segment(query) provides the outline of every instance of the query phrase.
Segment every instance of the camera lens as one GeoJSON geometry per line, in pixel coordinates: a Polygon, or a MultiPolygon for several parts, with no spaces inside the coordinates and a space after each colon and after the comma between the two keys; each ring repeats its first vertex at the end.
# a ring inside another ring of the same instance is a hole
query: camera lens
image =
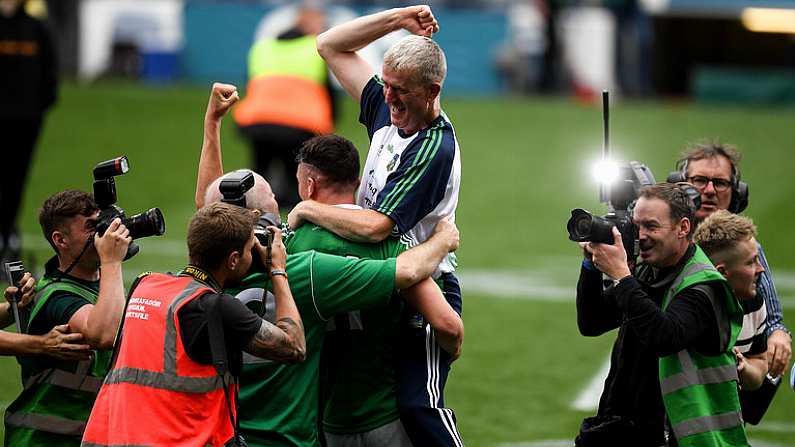
{"type": "Polygon", "coordinates": [[[592,220],[591,216],[587,215],[581,215],[576,217],[575,222],[575,234],[580,235],[586,235],[591,233],[592,220]]]}
{"type": "Polygon", "coordinates": [[[157,208],[152,208],[145,212],[131,217],[123,221],[124,225],[129,229],[131,238],[135,239],[152,236],[159,236],[165,234],[165,221],[161,211],[157,208]]]}
{"type": "Polygon", "coordinates": [[[594,216],[588,211],[581,209],[574,209],[571,213],[572,215],[567,224],[567,228],[570,240],[578,242],[596,242],[612,244],[614,240],[612,233],[612,228],[614,225],[611,221],[603,217],[594,216]]]}

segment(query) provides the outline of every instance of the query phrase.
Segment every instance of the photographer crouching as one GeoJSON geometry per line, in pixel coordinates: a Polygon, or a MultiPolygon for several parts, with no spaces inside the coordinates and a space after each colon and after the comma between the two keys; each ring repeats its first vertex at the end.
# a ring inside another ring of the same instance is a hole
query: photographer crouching
{"type": "Polygon", "coordinates": [[[141,274],[132,286],[114,363],[100,392],[86,428],[83,445],[149,445],[244,446],[244,442],[238,434],[237,413],[237,381],[242,365],[242,351],[262,358],[291,363],[304,361],[306,351],[303,324],[292,297],[285,268],[286,252],[277,227],[267,227],[274,239],[268,250],[261,245],[254,232],[257,215],[238,206],[222,203],[214,203],[197,210],[189,225],[187,239],[190,264],[177,275],[150,273],[141,274]],[[252,250],[256,250],[261,267],[270,276],[276,303],[276,323],[272,324],[260,318],[238,300],[221,291],[240,283],[248,273],[253,261],[252,250]]]}
{"type": "Polygon", "coordinates": [[[103,235],[97,234],[99,208],[90,194],[73,189],[52,195],[44,203],[39,214],[39,220],[45,237],[57,254],[45,264],[45,275],[36,287],[36,295],[28,319],[27,334],[45,335],[58,326],[65,325],[73,332],[81,334],[84,341],[96,350],[92,358],[79,361],[66,361],[43,355],[19,356],[24,390],[8,408],[5,415],[5,445],[20,446],[78,446],[88,417],[110,361],[110,352],[123,311],[125,300],[121,265],[131,240],[128,230],[118,218],[112,220],[103,235]]]}
{"type": "Polygon", "coordinates": [[[737,373],[732,349],[742,323],[743,311],[725,279],[717,272],[701,249],[692,242],[695,205],[684,188],[674,184],[656,184],[642,188],[631,215],[638,232],[640,263],[630,270],[621,234],[614,226],[612,243],[580,242],[585,255],[577,287],[577,315],[579,331],[586,336],[598,336],[616,328],[620,328],[612,351],[610,369],[596,416],[585,419],[575,443],[579,446],[629,445],[636,446],[699,446],[748,445],[743,425],[737,389],[737,373]],[[603,274],[610,278],[603,282],[603,274]]]}

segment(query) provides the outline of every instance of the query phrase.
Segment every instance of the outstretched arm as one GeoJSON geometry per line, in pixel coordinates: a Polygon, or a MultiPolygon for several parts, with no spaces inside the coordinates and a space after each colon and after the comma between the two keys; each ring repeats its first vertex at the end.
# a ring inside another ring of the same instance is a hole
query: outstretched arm
{"type": "Polygon", "coordinates": [[[459,243],[459,233],[457,227],[447,219],[441,219],[435,228],[431,237],[424,242],[400,254],[396,260],[395,287],[399,289],[407,288],[430,276],[448,253],[457,250],[459,243]]]}
{"type": "Polygon", "coordinates": [[[409,304],[421,313],[435,331],[439,345],[450,354],[453,360],[457,359],[460,355],[464,336],[464,325],[461,317],[457,314],[446,300],[436,283],[429,277],[417,284],[401,292],[401,294],[409,304]]]}
{"type": "Polygon", "coordinates": [[[198,210],[204,205],[207,187],[216,179],[223,175],[223,168],[220,141],[220,132],[222,119],[227,112],[239,99],[237,89],[234,85],[218,83],[213,83],[204,120],[204,132],[202,148],[199,164],[195,197],[195,205],[198,210]]]}
{"type": "Polygon", "coordinates": [[[332,28],[317,37],[317,51],[326,61],[329,67],[346,91],[355,101],[359,101],[364,87],[375,72],[371,66],[355,52],[374,41],[394,31],[404,29],[414,34],[430,37],[434,32],[438,32],[439,26],[430,8],[424,5],[392,9],[361,17],[332,28]]]}
{"type": "Polygon", "coordinates": [[[294,229],[308,221],[325,228],[343,238],[358,242],[378,242],[384,240],[391,232],[396,223],[390,217],[380,212],[370,209],[350,209],[332,206],[311,200],[299,202],[288,215],[288,224],[290,228],[294,229]]]}

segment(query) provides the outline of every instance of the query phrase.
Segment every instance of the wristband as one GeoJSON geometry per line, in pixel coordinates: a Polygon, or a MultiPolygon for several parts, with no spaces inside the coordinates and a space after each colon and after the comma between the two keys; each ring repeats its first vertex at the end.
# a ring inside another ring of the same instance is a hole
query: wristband
{"type": "Polygon", "coordinates": [[[269,274],[269,275],[272,279],[275,276],[282,276],[286,279],[288,279],[288,275],[286,271],[282,270],[271,270],[269,274]]]}
{"type": "Polygon", "coordinates": [[[593,263],[590,259],[585,258],[582,262],[582,267],[586,269],[587,270],[592,271],[596,270],[596,268],[593,263]]]}

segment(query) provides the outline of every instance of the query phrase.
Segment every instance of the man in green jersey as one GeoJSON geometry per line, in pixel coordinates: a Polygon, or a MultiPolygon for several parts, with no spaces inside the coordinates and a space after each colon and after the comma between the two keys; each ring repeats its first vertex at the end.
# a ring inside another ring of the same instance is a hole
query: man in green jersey
{"type": "MultiPolygon", "coordinates": [[[[327,332],[323,356],[327,363],[324,378],[323,427],[327,444],[333,446],[361,445],[366,446],[411,445],[401,424],[397,401],[397,381],[395,348],[403,300],[396,298],[387,306],[355,311],[335,317],[327,332]]],[[[354,195],[359,183],[359,155],[353,144],[345,138],[333,135],[316,137],[306,142],[299,151],[298,184],[301,198],[339,207],[356,208],[354,195]]],[[[351,242],[317,225],[308,223],[297,228],[287,242],[288,250],[294,252],[313,249],[339,255],[378,259],[406,250],[408,243],[403,238],[389,237],[377,244],[351,242]]],[[[459,355],[463,334],[463,321],[443,297],[441,289],[429,279],[400,293],[403,298],[422,313],[434,329],[441,346],[455,358],[459,355]]]]}
{"type": "MultiPolygon", "coordinates": [[[[457,247],[457,229],[446,221],[427,242],[393,258],[380,261],[341,258],[310,251],[288,255],[287,270],[296,303],[304,321],[307,343],[307,358],[305,363],[299,366],[278,365],[249,358],[241,379],[240,412],[241,428],[250,445],[318,445],[317,426],[318,394],[318,367],[323,336],[327,322],[335,315],[391,303],[393,290],[406,288],[429,276],[438,261],[449,251],[457,247]],[[384,266],[392,266],[393,274],[387,280],[384,266]]],[[[201,207],[204,203],[220,200],[221,196],[218,187],[222,171],[219,138],[220,120],[237,98],[236,88],[228,85],[214,84],[205,119],[205,135],[197,185],[196,204],[201,207]]],[[[278,206],[268,185],[261,176],[255,175],[256,182],[246,195],[247,207],[266,213],[278,213],[278,206]]],[[[262,287],[264,277],[256,274],[249,277],[244,287],[262,287]]],[[[379,254],[381,258],[396,254],[384,248],[379,254]]]]}
{"type": "Polygon", "coordinates": [[[5,415],[5,446],[78,446],[97,393],[108,368],[110,353],[124,308],[125,299],[121,265],[131,240],[129,232],[119,219],[114,219],[101,238],[96,233],[98,210],[92,196],[81,191],[67,190],[53,195],[44,202],[38,216],[44,235],[57,254],[45,266],[45,275],[38,285],[29,320],[28,333],[34,335],[46,334],[57,326],[68,324],[71,331],[81,334],[87,344],[96,350],[92,359],[77,361],[60,361],[44,356],[19,356],[24,389],[8,408],[5,415]]]}

